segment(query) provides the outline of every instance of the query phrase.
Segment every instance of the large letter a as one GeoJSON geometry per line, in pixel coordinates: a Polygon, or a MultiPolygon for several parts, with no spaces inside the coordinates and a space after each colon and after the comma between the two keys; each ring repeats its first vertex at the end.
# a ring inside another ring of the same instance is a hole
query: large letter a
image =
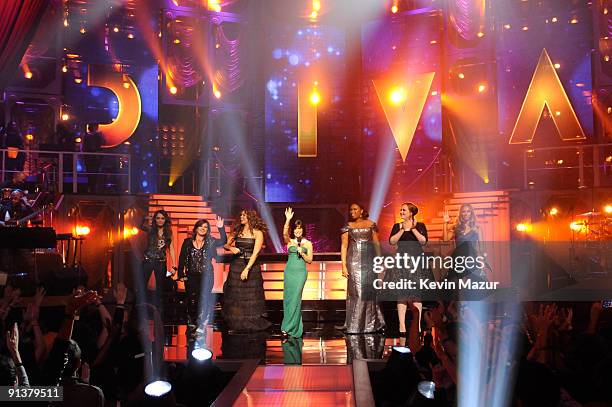
{"type": "Polygon", "coordinates": [[[544,108],[547,107],[563,142],[587,139],[586,137],[549,56],[544,48],[536,68],[510,139],[509,144],[531,143],[533,139],[544,108]]]}

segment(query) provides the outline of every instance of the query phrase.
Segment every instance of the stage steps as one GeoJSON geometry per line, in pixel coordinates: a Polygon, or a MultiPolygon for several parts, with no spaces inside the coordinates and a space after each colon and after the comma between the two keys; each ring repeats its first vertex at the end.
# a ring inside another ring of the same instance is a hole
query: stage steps
{"type": "MultiPolygon", "coordinates": [[[[485,191],[481,192],[455,193],[449,198],[445,200],[443,210],[437,213],[437,215],[426,222],[430,241],[440,241],[444,240],[444,212],[447,212],[451,219],[447,226],[448,236],[459,214],[460,207],[464,204],[470,204],[474,209],[479,224],[483,230],[485,240],[505,240],[507,237],[505,233],[501,237],[499,233],[486,233],[487,231],[496,232],[495,222],[502,220],[509,219],[509,195],[507,191],[485,191]],[[499,239],[494,237],[499,235],[499,239]]],[[[503,221],[504,226],[508,226],[508,221],[503,221]]]]}
{"type": "MultiPolygon", "coordinates": [[[[202,196],[194,195],[158,194],[152,194],[149,198],[149,215],[153,215],[158,210],[165,210],[169,215],[172,221],[174,246],[177,264],[182,243],[184,239],[192,235],[193,227],[197,220],[202,219],[208,220],[210,224],[212,236],[218,238],[220,237],[217,229],[215,225],[217,215],[208,202],[203,200],[202,196]]],[[[220,286],[223,282],[223,265],[213,262],[215,273],[215,289],[220,291],[220,286]]],[[[232,225],[231,227],[232,220],[225,219],[225,229],[228,235],[231,233],[232,225]]],[[[184,289],[182,282],[179,282],[179,290],[184,289]]],[[[219,249],[219,254],[223,253],[223,249],[219,249]]]]}

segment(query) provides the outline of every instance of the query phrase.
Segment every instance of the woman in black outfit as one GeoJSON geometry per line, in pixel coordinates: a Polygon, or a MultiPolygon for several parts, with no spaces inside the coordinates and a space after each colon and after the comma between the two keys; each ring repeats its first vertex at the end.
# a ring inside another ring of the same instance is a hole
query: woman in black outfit
{"type": "MultiPolygon", "coordinates": [[[[389,243],[393,246],[397,248],[397,252],[402,254],[406,253],[415,258],[423,254],[422,246],[426,244],[428,240],[427,228],[424,223],[416,221],[415,217],[418,212],[418,208],[414,203],[406,202],[401,205],[400,210],[400,215],[402,222],[394,224],[389,239],[389,243]]],[[[404,295],[399,297],[397,303],[399,322],[399,327],[400,335],[405,336],[406,332],[405,319],[408,302],[409,299],[418,299],[418,295],[414,296],[410,295],[404,295]]],[[[428,278],[424,269],[420,267],[416,271],[403,269],[394,271],[394,280],[399,281],[403,278],[414,281],[418,284],[418,280],[424,278],[428,278]]],[[[423,305],[419,302],[414,302],[415,306],[419,309],[419,323],[423,305]]]]}
{"type": "Polygon", "coordinates": [[[190,330],[196,329],[196,333],[203,331],[203,325],[210,323],[214,301],[212,291],[214,283],[214,274],[212,259],[216,257],[216,249],[224,245],[228,241],[224,226],[224,220],[220,217],[216,217],[216,223],[220,236],[219,240],[211,236],[211,227],[209,221],[204,219],[199,220],[194,224],[192,237],[186,238],[183,242],[179,257],[178,278],[184,280],[187,297],[188,326],[190,330]]]}
{"type": "Polygon", "coordinates": [[[243,210],[240,215],[240,222],[234,231],[228,242],[224,247],[231,252],[234,256],[230,264],[230,269],[224,287],[222,314],[230,332],[252,332],[264,330],[270,327],[271,323],[264,318],[265,310],[265,297],[261,269],[257,259],[262,248],[267,227],[265,223],[254,210],[243,210]]]}
{"type": "Polygon", "coordinates": [[[139,289],[143,296],[139,301],[144,302],[144,294],[146,290],[147,284],[152,272],[155,274],[155,304],[161,312],[161,296],[166,279],[167,265],[167,254],[169,254],[171,261],[171,273],[174,274],[176,269],[176,263],[174,247],[172,239],[171,220],[167,212],[163,210],[159,210],[154,213],[153,220],[149,222],[149,217],[145,218],[141,229],[148,232],[148,242],[144,254],[144,258],[142,263],[143,279],[138,285],[139,289]]]}

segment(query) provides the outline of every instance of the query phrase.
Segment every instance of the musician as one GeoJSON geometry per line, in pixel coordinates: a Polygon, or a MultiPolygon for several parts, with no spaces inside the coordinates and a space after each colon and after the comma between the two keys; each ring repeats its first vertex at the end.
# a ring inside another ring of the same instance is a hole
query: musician
{"type": "Polygon", "coordinates": [[[32,207],[25,196],[22,190],[17,189],[12,191],[10,197],[10,202],[4,206],[0,212],[2,226],[4,226],[7,221],[17,221],[33,213],[32,207]]]}

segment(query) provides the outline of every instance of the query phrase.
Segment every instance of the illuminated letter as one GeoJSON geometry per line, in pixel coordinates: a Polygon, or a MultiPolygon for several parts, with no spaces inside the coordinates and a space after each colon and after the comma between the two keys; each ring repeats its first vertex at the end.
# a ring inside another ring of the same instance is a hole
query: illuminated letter
{"type": "Polygon", "coordinates": [[[547,107],[562,140],[567,141],[582,140],[586,138],[568,97],[560,81],[554,66],[546,50],[544,48],[530,84],[516,123],[508,144],[531,143],[533,139],[544,108],[547,107]]]}
{"type": "Polygon", "coordinates": [[[416,75],[402,82],[395,82],[388,80],[373,80],[374,86],[402,158],[405,161],[407,155],[414,136],[415,131],[423,110],[435,73],[430,72],[416,75]]]}
{"type": "Polygon", "coordinates": [[[141,115],[141,101],[139,92],[135,84],[127,74],[123,74],[116,72],[106,70],[103,66],[89,65],[88,72],[87,85],[106,88],[112,91],[118,99],[118,116],[109,124],[99,124],[99,131],[103,134],[105,143],[103,147],[113,147],[120,144],[129,138],[135,131],[139,123],[141,115]]]}
{"type": "Polygon", "coordinates": [[[300,82],[298,88],[298,157],[317,157],[317,107],[320,102],[321,97],[316,87],[309,83],[300,82]]]}

